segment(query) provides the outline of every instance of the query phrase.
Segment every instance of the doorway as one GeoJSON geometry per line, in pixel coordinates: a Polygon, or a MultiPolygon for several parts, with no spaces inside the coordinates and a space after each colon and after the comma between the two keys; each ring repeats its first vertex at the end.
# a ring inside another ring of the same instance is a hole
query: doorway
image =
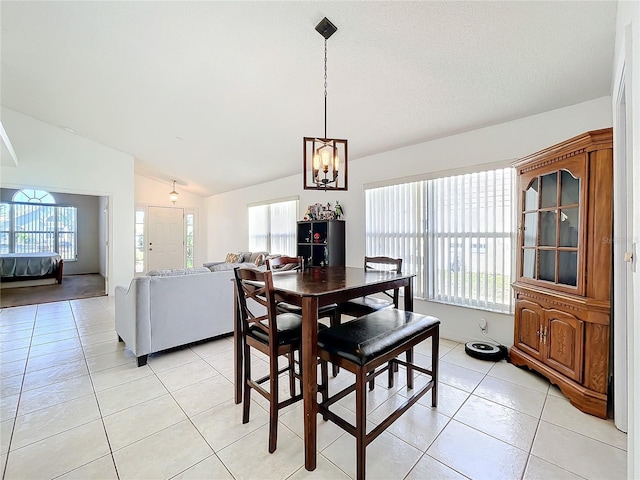
{"type": "Polygon", "coordinates": [[[149,270],[185,268],[184,221],[184,212],[182,208],[162,207],[148,207],[148,219],[149,233],[147,243],[147,264],[149,270]]]}
{"type": "Polygon", "coordinates": [[[614,234],[613,244],[614,256],[613,326],[614,414],[615,425],[621,431],[628,432],[629,390],[629,333],[634,301],[633,291],[632,266],[627,252],[633,252],[632,236],[633,228],[633,166],[629,147],[628,116],[625,74],[623,69],[614,106],[614,234]]]}

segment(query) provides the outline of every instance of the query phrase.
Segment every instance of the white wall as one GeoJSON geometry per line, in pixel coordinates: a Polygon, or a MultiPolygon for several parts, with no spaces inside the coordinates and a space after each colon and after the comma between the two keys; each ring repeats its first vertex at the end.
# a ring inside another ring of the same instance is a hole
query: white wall
{"type": "MultiPolygon", "coordinates": [[[[247,204],[255,202],[296,195],[300,196],[300,218],[304,213],[307,205],[318,202],[322,203],[339,201],[344,208],[347,225],[347,242],[346,263],[352,266],[360,266],[365,252],[364,223],[364,185],[371,183],[443,170],[517,159],[589,130],[612,126],[610,97],[603,97],[588,102],[541,114],[356,160],[349,163],[349,191],[328,193],[302,190],[302,174],[263,184],[207,198],[209,256],[211,260],[223,260],[226,253],[248,249],[248,233],[247,204]]],[[[421,301],[415,301],[415,311],[437,315],[442,321],[441,333],[444,337],[460,341],[480,338],[478,324],[481,317],[488,320],[488,334],[506,345],[513,343],[513,316],[421,301]]]]}
{"type": "MultiPolygon", "coordinates": [[[[640,243],[640,3],[636,1],[618,1],[616,37],[613,71],[612,92],[617,93],[623,66],[625,70],[626,84],[627,124],[627,155],[631,160],[631,172],[626,173],[632,176],[633,199],[631,215],[632,221],[632,241],[636,243],[635,257],[635,271],[631,274],[632,282],[631,289],[633,293],[633,311],[628,312],[629,320],[627,325],[628,345],[628,434],[627,457],[628,461],[627,478],[640,479],[640,260],[638,259],[640,243]]],[[[616,97],[612,99],[615,108],[616,97]]],[[[615,164],[616,170],[620,166],[615,164]]]]}
{"type": "Polygon", "coordinates": [[[181,208],[186,213],[193,213],[195,218],[194,267],[200,266],[208,260],[207,250],[208,246],[207,239],[207,215],[203,214],[205,210],[205,198],[182,189],[180,185],[176,185],[176,190],[179,194],[178,200],[174,206],[169,199],[169,193],[173,188],[173,183],[154,180],[140,175],[135,175],[135,203],[136,207],[145,207],[152,206],[181,208]]]}
{"type": "Polygon", "coordinates": [[[134,207],[133,157],[70,133],[64,130],[6,108],[1,107],[2,122],[17,154],[18,167],[0,166],[0,186],[7,188],[35,187],[57,192],[104,196],[109,197],[109,260],[109,270],[107,274],[109,294],[113,293],[116,284],[128,285],[133,277],[134,263],[134,207]]]}

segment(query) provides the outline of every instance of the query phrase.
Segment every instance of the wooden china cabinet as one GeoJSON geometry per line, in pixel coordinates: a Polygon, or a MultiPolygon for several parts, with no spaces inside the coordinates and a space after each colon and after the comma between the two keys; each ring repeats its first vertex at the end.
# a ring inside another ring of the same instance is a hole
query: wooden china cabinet
{"type": "Polygon", "coordinates": [[[606,418],[610,371],[609,363],[612,274],[612,223],[613,181],[612,128],[588,132],[514,162],[517,174],[518,202],[518,240],[516,280],[512,285],[516,295],[514,344],[510,351],[511,363],[520,366],[526,366],[540,373],[556,384],[575,406],[584,412],[606,418]]]}

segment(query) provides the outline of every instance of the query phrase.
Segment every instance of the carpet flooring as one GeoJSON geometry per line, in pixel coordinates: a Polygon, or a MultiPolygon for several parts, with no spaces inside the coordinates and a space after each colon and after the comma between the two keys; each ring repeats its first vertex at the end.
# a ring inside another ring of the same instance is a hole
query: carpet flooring
{"type": "Polygon", "coordinates": [[[105,296],[105,281],[103,276],[99,274],[85,274],[83,275],[67,275],[63,276],[62,284],[10,288],[0,289],[0,307],[2,308],[54,302],[61,301],[92,297],[105,296]]]}

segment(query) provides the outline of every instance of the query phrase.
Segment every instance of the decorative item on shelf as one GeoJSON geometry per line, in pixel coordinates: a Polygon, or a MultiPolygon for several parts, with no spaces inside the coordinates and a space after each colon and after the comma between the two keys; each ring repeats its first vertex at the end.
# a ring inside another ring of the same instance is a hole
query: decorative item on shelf
{"type": "Polygon", "coordinates": [[[320,233],[315,233],[313,236],[314,239],[314,243],[320,243],[320,233]]]}
{"type": "Polygon", "coordinates": [[[178,199],[179,194],[178,193],[175,188],[176,181],[174,179],[173,181],[173,189],[169,194],[169,198],[171,202],[175,205],[178,199]]]}
{"type": "Polygon", "coordinates": [[[338,201],[337,200],[334,209],[335,214],[335,218],[339,220],[340,219],[343,217],[344,213],[342,206],[340,205],[338,201]]]}
{"type": "Polygon", "coordinates": [[[348,155],[346,139],[339,139],[327,138],[327,41],[338,29],[325,16],[315,28],[324,38],[324,138],[304,137],[303,142],[303,189],[322,190],[348,190],[347,165],[348,155]]]}

